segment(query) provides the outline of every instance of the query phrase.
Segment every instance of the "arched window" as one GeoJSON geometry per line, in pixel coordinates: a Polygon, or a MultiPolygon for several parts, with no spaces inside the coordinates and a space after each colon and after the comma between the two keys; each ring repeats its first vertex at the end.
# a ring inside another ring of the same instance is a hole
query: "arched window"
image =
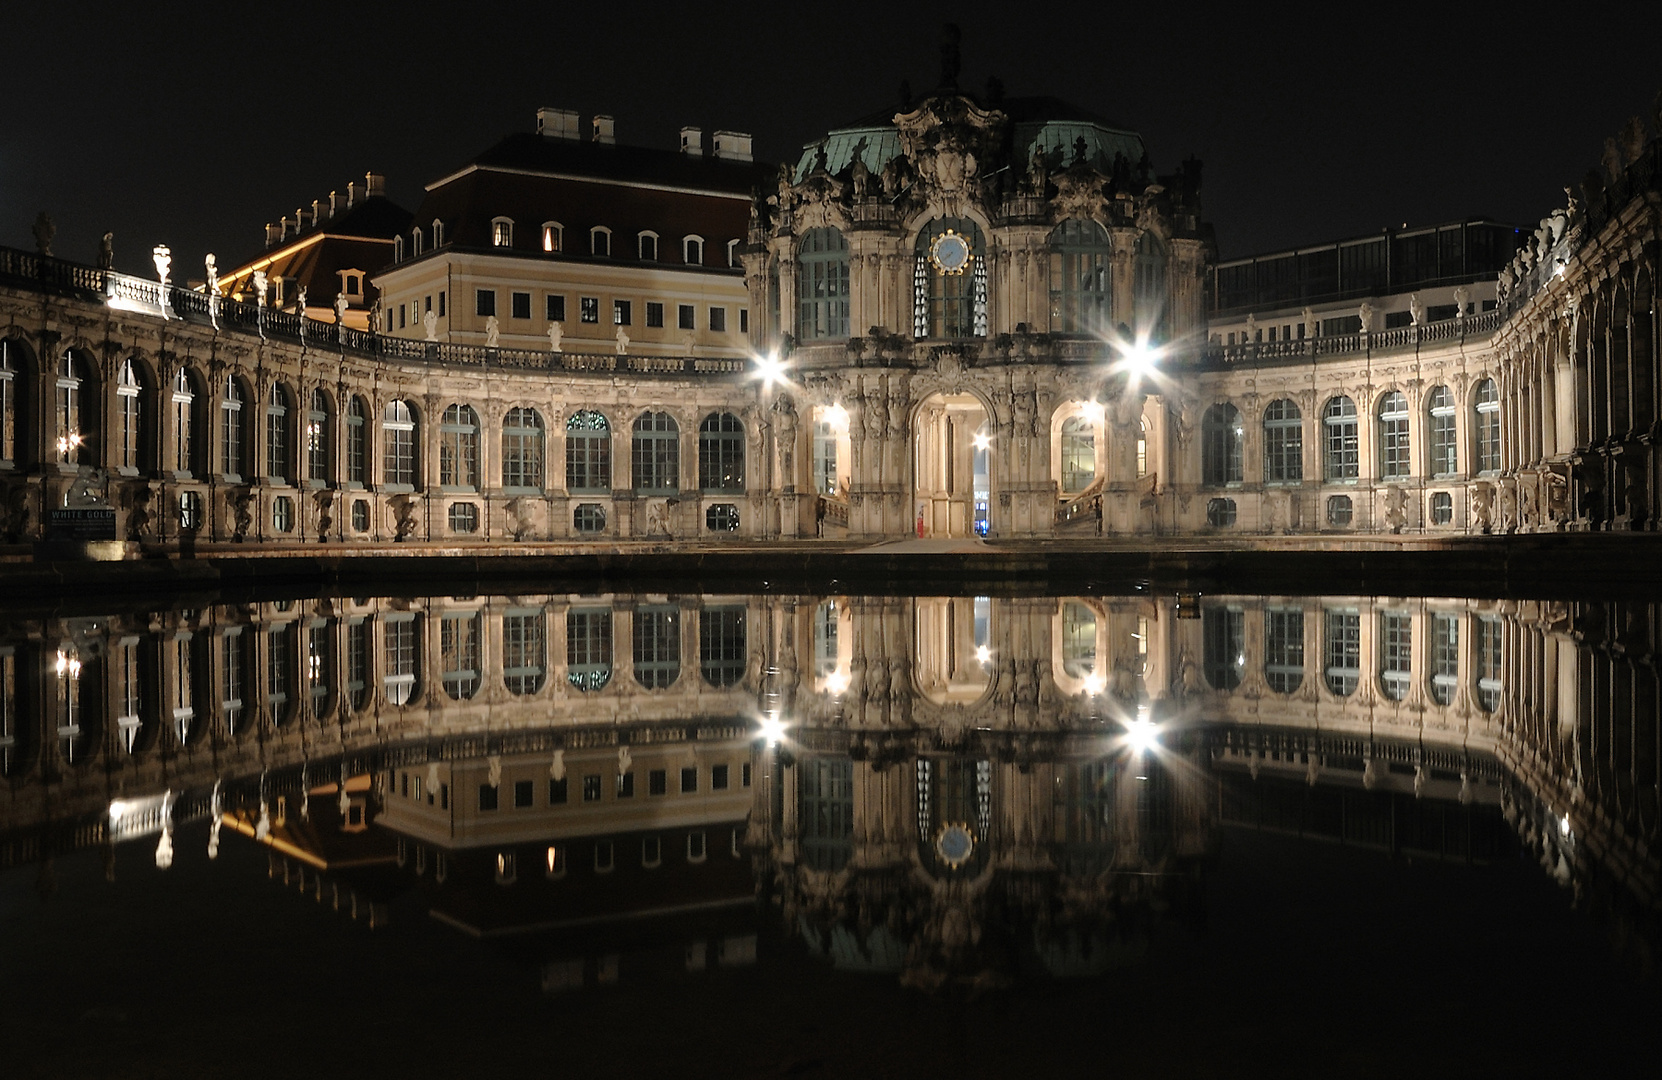
{"type": "Polygon", "coordinates": [[[1242,454],[1243,430],[1239,412],[1231,403],[1216,403],[1208,409],[1202,419],[1203,482],[1210,485],[1218,485],[1241,482],[1243,478],[1242,454]]]}
{"type": "Polygon", "coordinates": [[[557,253],[563,251],[563,225],[557,222],[550,221],[543,224],[541,233],[542,241],[542,250],[546,253],[557,253]]]}
{"type": "Polygon", "coordinates": [[[591,255],[598,257],[609,257],[611,253],[610,241],[611,237],[610,229],[603,226],[596,226],[590,230],[591,246],[591,255]]]}
{"type": "Polygon", "coordinates": [[[1097,222],[1086,219],[1068,219],[1050,233],[1050,326],[1053,331],[1068,333],[1089,333],[1110,325],[1111,244],[1106,230],[1097,222]]]}
{"type": "Polygon", "coordinates": [[[508,248],[513,247],[513,221],[506,217],[497,217],[492,220],[491,238],[493,247],[508,248]]]}
{"type": "Polygon", "coordinates": [[[244,408],[245,398],[239,383],[234,375],[227,375],[221,403],[221,456],[222,472],[231,482],[240,482],[245,466],[245,427],[244,408]]]}
{"type": "Polygon", "coordinates": [[[673,495],[679,491],[679,430],[676,421],[667,412],[645,412],[633,424],[631,464],[633,487],[638,495],[673,495]]]}
{"type": "Polygon", "coordinates": [[[171,465],[176,472],[188,476],[195,468],[195,391],[189,372],[181,366],[173,378],[170,395],[172,428],[171,465]]]}
{"type": "Polygon", "coordinates": [[[367,481],[367,451],[366,408],[362,399],[355,396],[349,400],[345,418],[346,477],[348,483],[363,486],[367,481]]]}
{"type": "Polygon", "coordinates": [[[440,681],[446,695],[454,700],[469,700],[476,694],[481,681],[480,644],[482,633],[482,617],[479,612],[446,614],[440,621],[440,681]]]}
{"type": "Polygon", "coordinates": [[[1094,424],[1088,416],[1074,415],[1064,420],[1061,430],[1061,490],[1065,493],[1081,492],[1095,480],[1095,447],[1094,424]]]}
{"type": "Polygon", "coordinates": [[[511,493],[541,492],[543,488],[545,447],[545,430],[543,421],[536,408],[518,407],[509,411],[504,419],[502,431],[502,483],[505,490],[511,493]]]}
{"type": "Polygon", "coordinates": [[[123,362],[118,372],[117,385],[118,468],[127,472],[139,471],[144,435],[142,378],[132,358],[123,362]]]}
{"type": "Polygon", "coordinates": [[[813,432],[812,465],[814,471],[815,489],[820,495],[837,496],[838,478],[838,444],[839,428],[830,421],[820,420],[815,423],[813,432]]]}
{"type": "Polygon", "coordinates": [[[1387,479],[1407,477],[1411,471],[1408,399],[1400,392],[1391,391],[1381,399],[1378,412],[1379,432],[1379,450],[1381,477],[1387,479]]]}
{"type": "Polygon", "coordinates": [[[60,358],[56,385],[57,443],[58,460],[62,463],[88,464],[94,460],[91,451],[92,435],[90,428],[96,418],[96,412],[86,412],[83,408],[87,373],[85,364],[72,353],[67,352],[60,358]]]}
{"type": "MultiPolygon", "coordinates": [[[[1095,674],[1097,666],[1097,619],[1094,611],[1084,604],[1071,602],[1063,605],[1061,651],[1064,673],[1069,677],[1083,679],[1095,674]]],[[[831,667],[835,670],[835,656],[831,667]]]]}
{"type": "Polygon", "coordinates": [[[1149,473],[1147,446],[1147,420],[1139,418],[1136,446],[1136,465],[1138,478],[1145,476],[1149,473]]]}
{"type": "Polygon", "coordinates": [[[708,415],[701,424],[699,440],[699,469],[701,490],[707,493],[743,493],[745,489],[744,466],[745,449],[744,444],[745,436],[743,424],[734,414],[724,413],[708,415]]]}
{"type": "Polygon", "coordinates": [[[440,427],[440,441],[439,480],[441,487],[471,491],[477,490],[479,479],[479,438],[480,428],[477,414],[472,407],[464,404],[451,404],[443,415],[440,427]]]}
{"type": "Polygon", "coordinates": [[[570,492],[609,493],[611,489],[610,463],[611,429],[606,417],[597,411],[581,410],[569,416],[566,425],[566,487],[570,492]]]}
{"type": "Polygon", "coordinates": [[[1497,473],[1501,467],[1501,433],[1499,393],[1496,384],[1492,379],[1484,379],[1477,385],[1474,402],[1474,428],[1476,439],[1476,464],[1478,473],[1497,473]]]}
{"type": "Polygon", "coordinates": [[[804,340],[848,338],[849,334],[849,258],[847,242],[840,230],[833,227],[821,227],[808,230],[802,237],[798,250],[799,282],[799,337],[804,340]]]}
{"type": "Polygon", "coordinates": [[[1265,612],[1265,645],[1264,672],[1267,685],[1275,692],[1289,694],[1297,690],[1302,683],[1304,660],[1304,612],[1297,608],[1267,608],[1265,612]]]}
{"type": "Polygon", "coordinates": [[[416,482],[416,424],[413,412],[407,403],[400,399],[394,399],[384,406],[382,424],[383,454],[382,483],[390,487],[397,486],[409,491],[416,482]]]}
{"type": "Polygon", "coordinates": [[[1503,687],[1501,675],[1502,645],[1502,622],[1498,617],[1482,616],[1475,621],[1476,639],[1474,653],[1477,698],[1480,708],[1487,713],[1497,711],[1503,687]]]}
{"type": "Polygon", "coordinates": [[[290,477],[290,426],[288,394],[281,383],[274,383],[269,394],[266,412],[267,475],[270,479],[287,481],[290,477]]]}
{"type": "Polygon", "coordinates": [[[1291,399],[1279,399],[1270,403],[1264,414],[1264,480],[1269,483],[1295,483],[1302,481],[1302,416],[1296,404],[1291,399]]]}
{"type": "Polygon", "coordinates": [[[633,621],[633,670],[636,681],[646,689],[663,689],[673,684],[679,677],[681,649],[679,609],[669,606],[637,607],[633,621]]]}
{"type": "Polygon", "coordinates": [[[736,685],[742,680],[747,658],[746,643],[746,609],[742,607],[705,608],[699,614],[699,645],[701,674],[706,683],[718,689],[736,685]]]}
{"type": "Polygon", "coordinates": [[[1329,400],[1323,410],[1324,437],[1323,446],[1323,479],[1329,482],[1355,481],[1359,475],[1359,447],[1358,414],[1354,403],[1350,398],[1340,395],[1329,400]]]}
{"type": "Polygon", "coordinates": [[[915,247],[914,284],[914,338],[959,338],[987,335],[987,290],[986,245],[977,223],[966,219],[943,218],[932,221],[920,232],[915,247]]]}
{"type": "Polygon", "coordinates": [[[1134,330],[1146,333],[1156,340],[1165,340],[1168,323],[1167,300],[1167,260],[1165,246],[1153,232],[1144,232],[1136,242],[1133,261],[1134,330]]]}
{"type": "Polygon", "coordinates": [[[1436,386],[1427,397],[1429,423],[1430,473],[1437,477],[1453,476],[1457,471],[1456,410],[1455,399],[1446,386],[1436,386]]]}
{"type": "Polygon", "coordinates": [[[503,665],[504,682],[509,692],[517,696],[533,694],[540,690],[544,681],[547,663],[545,637],[546,617],[542,608],[518,609],[511,608],[502,615],[503,665]]]}
{"type": "Polygon", "coordinates": [[[659,256],[658,247],[659,236],[653,231],[641,231],[637,236],[637,254],[639,259],[643,261],[657,261],[659,256]]]}
{"type": "Polygon", "coordinates": [[[604,688],[609,682],[612,671],[613,652],[612,643],[612,612],[608,609],[572,609],[567,612],[567,680],[570,685],[582,692],[593,692],[604,688]]]}
{"type": "Polygon", "coordinates": [[[1411,616],[1405,612],[1383,612],[1380,617],[1380,675],[1381,687],[1386,699],[1400,701],[1406,698],[1410,687],[1412,662],[1412,631],[1411,616]]]}
{"type": "Polygon", "coordinates": [[[435,248],[442,247],[445,241],[444,236],[444,225],[441,219],[435,218],[431,224],[432,246],[435,248]]]}
{"type": "Polygon", "coordinates": [[[306,437],[307,479],[317,483],[326,483],[329,479],[329,438],[330,402],[326,392],[320,388],[314,388],[310,398],[310,405],[307,416],[306,437]]]}
{"type": "Polygon", "coordinates": [[[295,703],[293,680],[295,667],[291,653],[290,623],[272,625],[266,632],[266,661],[265,702],[268,721],[276,727],[286,723],[293,715],[295,703]]]}
{"type": "Polygon", "coordinates": [[[411,251],[414,256],[420,256],[423,252],[423,234],[418,225],[411,230],[411,251]]]}
{"type": "Polygon", "coordinates": [[[688,235],[683,238],[683,261],[689,265],[702,266],[704,261],[704,241],[702,237],[695,235],[688,235]]]}
{"type": "Polygon", "coordinates": [[[19,391],[21,376],[21,364],[13,356],[13,344],[8,340],[0,340],[0,465],[9,465],[17,461],[18,434],[19,430],[18,409],[22,396],[19,391]]]}
{"type": "Polygon", "coordinates": [[[1452,703],[1458,690],[1460,641],[1458,615],[1445,613],[1432,613],[1431,618],[1431,670],[1430,689],[1432,698],[1436,704],[1445,706],[1452,703]]]}

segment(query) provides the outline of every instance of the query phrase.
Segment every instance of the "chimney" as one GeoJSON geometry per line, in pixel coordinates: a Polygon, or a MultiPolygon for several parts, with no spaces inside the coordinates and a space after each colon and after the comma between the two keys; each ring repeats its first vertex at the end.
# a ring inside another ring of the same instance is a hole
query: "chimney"
{"type": "Polygon", "coordinates": [[[593,116],[593,141],[600,144],[611,145],[615,143],[615,136],[614,119],[610,115],[598,115],[593,116]]]}
{"type": "Polygon", "coordinates": [[[680,132],[681,144],[681,152],[695,158],[703,156],[703,140],[701,128],[696,127],[683,127],[680,132]]]}
{"type": "Polygon", "coordinates": [[[383,174],[368,172],[366,176],[366,199],[385,195],[385,178],[383,174]]]}
{"type": "Polygon", "coordinates": [[[329,194],[328,202],[329,208],[329,213],[331,218],[335,217],[349,202],[343,201],[336,191],[332,190],[329,194]]]}
{"type": "Polygon", "coordinates": [[[266,247],[269,248],[281,242],[286,228],[286,218],[282,225],[267,223],[265,227],[265,239],[266,247]]]}
{"type": "Polygon", "coordinates": [[[311,220],[308,216],[305,208],[297,208],[296,215],[296,233],[297,235],[305,229],[311,224],[311,220]]]}
{"type": "Polygon", "coordinates": [[[287,216],[281,217],[280,234],[280,238],[285,239],[290,235],[290,220],[287,216]]]}
{"type": "Polygon", "coordinates": [[[542,107],[537,110],[537,132],[545,137],[580,140],[580,118],[577,111],[550,107],[542,107]]]}
{"type": "Polygon", "coordinates": [[[321,209],[326,205],[323,200],[312,200],[311,221],[315,224],[319,224],[326,220],[326,216],[321,209]]]}
{"type": "Polygon", "coordinates": [[[347,207],[349,208],[357,204],[360,200],[357,183],[354,181],[348,183],[348,191],[346,203],[347,207]]]}
{"type": "Polygon", "coordinates": [[[751,134],[717,130],[714,134],[714,157],[723,160],[745,162],[752,162],[752,138],[751,134]]]}

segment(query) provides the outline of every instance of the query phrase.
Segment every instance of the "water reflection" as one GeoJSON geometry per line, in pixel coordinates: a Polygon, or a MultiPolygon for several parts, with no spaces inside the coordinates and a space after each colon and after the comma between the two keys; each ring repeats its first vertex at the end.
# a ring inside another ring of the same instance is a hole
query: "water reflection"
{"type": "Polygon", "coordinates": [[[183,826],[209,821],[208,859],[227,841],[264,845],[272,875],[372,926],[414,893],[436,917],[470,935],[534,940],[548,990],[615,981],[628,957],[650,953],[680,969],[752,963],[771,940],[837,969],[890,972],[912,987],[971,992],[1031,977],[1098,974],[1144,949],[1151,928],[1203,918],[1205,878],[1222,829],[1249,828],[1468,863],[1527,853],[1646,958],[1654,941],[1658,830],[1658,605],[1498,602],[1443,598],[1184,596],[990,598],[573,596],[322,598],[99,616],[14,619],[0,629],[0,866],[41,865],[76,850],[154,843],[157,867],[203,855],[175,846],[183,826]]]}

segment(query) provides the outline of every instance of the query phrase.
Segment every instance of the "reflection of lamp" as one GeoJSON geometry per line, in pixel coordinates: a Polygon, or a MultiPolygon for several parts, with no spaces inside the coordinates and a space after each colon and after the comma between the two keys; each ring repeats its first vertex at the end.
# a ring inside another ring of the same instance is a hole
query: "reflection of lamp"
{"type": "Polygon", "coordinates": [[[765,387],[770,388],[779,383],[786,381],[785,373],[786,365],[779,357],[777,353],[771,353],[765,356],[757,356],[753,358],[756,366],[756,376],[762,380],[765,387]]]}
{"type": "Polygon", "coordinates": [[[760,726],[760,736],[770,745],[776,745],[783,739],[785,732],[785,725],[777,712],[769,712],[763,719],[760,726]]]}
{"type": "Polygon", "coordinates": [[[834,695],[842,694],[848,687],[851,678],[847,673],[839,669],[826,676],[825,683],[825,691],[834,695]]]}
{"type": "Polygon", "coordinates": [[[1084,678],[1083,683],[1087,693],[1093,696],[1101,694],[1106,689],[1106,681],[1104,677],[1098,674],[1092,673],[1084,678]]]}
{"type": "Polygon", "coordinates": [[[1140,716],[1128,724],[1126,736],[1128,745],[1138,755],[1146,754],[1158,746],[1158,728],[1156,724],[1145,717],[1140,716]]]}
{"type": "Polygon", "coordinates": [[[973,438],[973,443],[976,449],[985,451],[989,449],[991,440],[990,436],[984,433],[977,433],[973,438]]]}
{"type": "Polygon", "coordinates": [[[827,407],[823,411],[823,420],[834,429],[841,432],[847,432],[849,423],[849,415],[845,407],[839,404],[827,407]]]}
{"type": "Polygon", "coordinates": [[[984,665],[990,663],[992,655],[990,648],[983,646],[978,646],[976,650],[976,658],[978,662],[984,665]]]}

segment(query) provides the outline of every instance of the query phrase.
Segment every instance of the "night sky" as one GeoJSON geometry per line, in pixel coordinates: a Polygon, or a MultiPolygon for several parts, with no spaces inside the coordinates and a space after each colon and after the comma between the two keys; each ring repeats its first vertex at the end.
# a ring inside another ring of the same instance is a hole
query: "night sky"
{"type": "Polygon", "coordinates": [[[720,5],[538,4],[262,5],[269,14],[222,4],[14,3],[6,5],[4,120],[0,122],[0,243],[32,249],[31,223],[44,208],[58,225],[56,255],[92,262],[101,232],[114,230],[118,268],[148,274],[151,245],[171,244],[179,277],[199,276],[201,253],[214,250],[225,268],[261,250],[264,225],[374,169],[388,175],[391,196],[413,210],[423,187],[511,131],[531,129],[539,104],[615,115],[620,142],[674,147],[682,124],[754,132],[758,157],[782,161],[828,128],[896,102],[903,78],[920,94],[938,83],[940,24],[953,19],[963,27],[963,87],[978,92],[996,74],[1010,95],[1056,95],[1143,134],[1159,172],[1193,153],[1206,161],[1204,201],[1224,258],[1375,231],[1384,226],[1484,215],[1532,226],[1599,157],[1603,141],[1633,114],[1649,114],[1662,74],[1656,61],[1662,5],[1579,3],[1547,18],[1520,4],[1348,5],[1325,11],[1270,5],[1136,4],[1046,5],[725,3],[720,5]]]}

